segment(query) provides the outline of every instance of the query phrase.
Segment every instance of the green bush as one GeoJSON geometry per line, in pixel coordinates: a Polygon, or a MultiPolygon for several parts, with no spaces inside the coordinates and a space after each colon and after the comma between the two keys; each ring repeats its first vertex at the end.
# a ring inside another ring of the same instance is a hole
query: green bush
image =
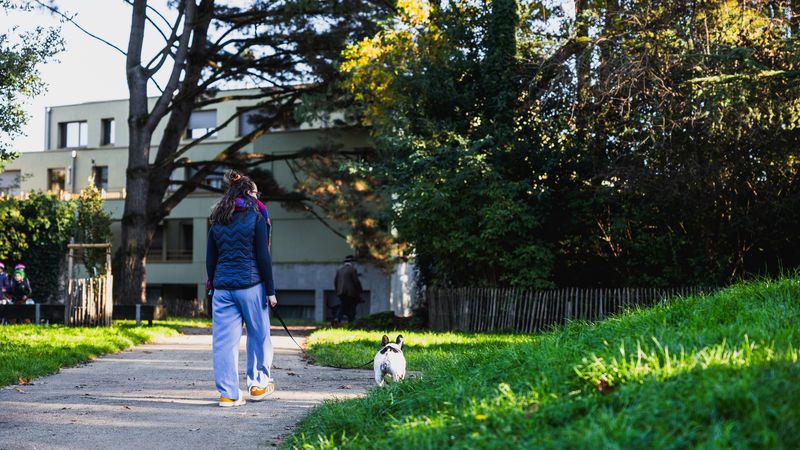
{"type": "Polygon", "coordinates": [[[102,208],[102,201],[95,189],[89,188],[82,191],[78,201],[69,200],[65,201],[50,193],[33,192],[23,200],[9,197],[0,199],[0,221],[3,225],[0,235],[0,261],[5,262],[9,273],[16,263],[23,263],[26,267],[26,274],[30,278],[33,290],[32,297],[38,302],[60,302],[61,281],[66,271],[65,262],[67,251],[67,245],[72,237],[85,242],[107,242],[110,235],[110,219],[102,208]]]}

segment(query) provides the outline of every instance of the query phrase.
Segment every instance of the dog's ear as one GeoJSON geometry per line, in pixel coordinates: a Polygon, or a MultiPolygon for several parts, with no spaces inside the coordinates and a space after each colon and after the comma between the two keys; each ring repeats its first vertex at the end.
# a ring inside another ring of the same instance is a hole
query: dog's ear
{"type": "Polygon", "coordinates": [[[402,335],[398,335],[396,339],[396,344],[400,347],[402,348],[404,341],[404,339],[402,335]]]}
{"type": "Polygon", "coordinates": [[[387,335],[383,335],[381,343],[381,347],[385,347],[389,342],[389,338],[387,335]]]}

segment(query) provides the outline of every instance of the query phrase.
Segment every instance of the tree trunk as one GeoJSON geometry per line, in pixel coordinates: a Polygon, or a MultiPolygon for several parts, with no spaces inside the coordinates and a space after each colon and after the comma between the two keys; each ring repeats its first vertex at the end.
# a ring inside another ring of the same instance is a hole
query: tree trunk
{"type": "Polygon", "coordinates": [[[122,224],[121,244],[117,256],[118,266],[114,284],[115,294],[118,303],[127,304],[146,303],[146,272],[145,268],[147,243],[146,216],[145,208],[149,183],[147,177],[151,134],[148,129],[147,75],[141,66],[141,55],[146,15],[146,1],[139,0],[134,2],[126,65],[127,78],[130,97],[128,122],[129,130],[129,140],[128,161],[126,173],[126,196],[122,224]]]}
{"type": "Polygon", "coordinates": [[[151,110],[147,96],[147,86],[152,73],[142,65],[141,57],[147,4],[146,0],[136,0],[133,4],[131,29],[126,62],[129,95],[129,151],[126,175],[126,196],[122,224],[122,244],[115,259],[117,263],[114,287],[117,302],[125,304],[146,303],[146,256],[158,225],[171,211],[162,204],[175,165],[173,159],[180,143],[180,137],[187,124],[196,98],[184,93],[196,88],[201,74],[208,27],[213,9],[213,1],[205,0],[200,3],[199,12],[194,0],[186,0],[180,6],[186,14],[182,32],[173,56],[172,74],[163,92],[151,110]],[[150,164],[150,145],[154,130],[169,111],[167,130],[161,138],[156,163],[150,164]]]}
{"type": "Polygon", "coordinates": [[[149,226],[147,209],[150,186],[147,160],[145,155],[149,155],[150,134],[136,125],[136,114],[131,106],[130,144],[126,182],[126,197],[122,223],[122,244],[118,251],[120,264],[114,284],[114,288],[119,290],[114,294],[120,304],[146,303],[146,254],[151,242],[155,227],[149,226]]]}
{"type": "Polygon", "coordinates": [[[585,12],[587,9],[588,0],[575,0],[576,22],[576,35],[581,43],[581,49],[576,55],[576,96],[578,107],[577,121],[580,134],[585,134],[586,119],[584,115],[580,112],[582,107],[586,106],[589,100],[591,52],[588,45],[589,31],[588,20],[585,12]]]}

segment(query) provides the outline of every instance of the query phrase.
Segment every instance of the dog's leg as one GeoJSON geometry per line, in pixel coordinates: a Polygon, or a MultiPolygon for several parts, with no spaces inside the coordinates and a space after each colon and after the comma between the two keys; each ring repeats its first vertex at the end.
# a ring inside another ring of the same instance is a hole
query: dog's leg
{"type": "Polygon", "coordinates": [[[383,387],[384,385],[384,378],[382,373],[377,371],[375,373],[375,380],[376,384],[380,387],[383,387]]]}

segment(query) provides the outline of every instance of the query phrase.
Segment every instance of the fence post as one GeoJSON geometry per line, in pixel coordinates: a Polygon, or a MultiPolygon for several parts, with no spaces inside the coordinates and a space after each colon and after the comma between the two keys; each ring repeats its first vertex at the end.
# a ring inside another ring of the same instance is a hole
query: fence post
{"type": "Polygon", "coordinates": [[[35,306],[35,319],[34,323],[37,324],[41,323],[40,322],[41,314],[41,308],[40,310],[41,305],[38,303],[36,303],[35,306]]]}
{"type": "Polygon", "coordinates": [[[136,326],[140,326],[141,322],[141,304],[136,304],[135,307],[135,318],[136,326]]]}

